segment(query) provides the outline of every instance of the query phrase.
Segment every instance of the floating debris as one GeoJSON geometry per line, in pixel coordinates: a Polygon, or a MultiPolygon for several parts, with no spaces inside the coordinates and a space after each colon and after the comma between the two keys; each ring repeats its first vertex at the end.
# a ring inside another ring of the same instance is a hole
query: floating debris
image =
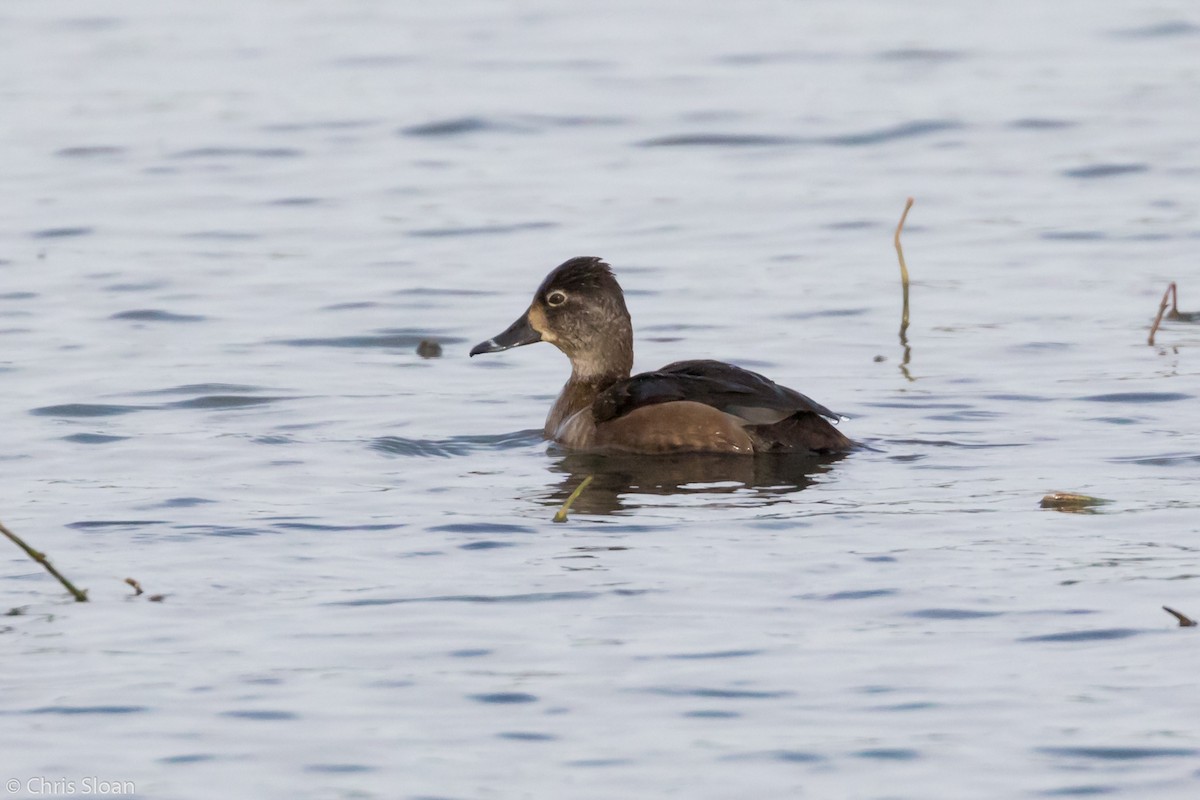
{"type": "Polygon", "coordinates": [[[419,356],[427,359],[440,357],[443,352],[441,345],[436,341],[428,339],[423,339],[418,345],[416,351],[419,356]]]}
{"type": "Polygon", "coordinates": [[[570,495],[553,517],[553,521],[557,523],[562,523],[568,521],[568,512],[573,504],[587,487],[594,480],[594,475],[589,474],[570,495]]]}
{"type": "Polygon", "coordinates": [[[1064,492],[1053,492],[1044,496],[1040,502],[1040,507],[1070,513],[1091,513],[1095,508],[1113,502],[1110,500],[1076,493],[1064,492]]]}
{"type": "MultiPolygon", "coordinates": [[[[132,578],[127,578],[123,581],[135,590],[135,594],[130,597],[138,597],[145,592],[138,581],[132,578]]],[[[148,595],[147,600],[154,602],[160,602],[164,600],[166,595],[162,594],[148,595]]]]}
{"type": "Polygon", "coordinates": [[[35,561],[39,563],[69,591],[77,602],[88,602],[86,590],[80,590],[61,574],[54,567],[48,560],[44,553],[35,550],[9,529],[4,524],[0,522],[0,533],[7,537],[21,548],[35,561]]]}

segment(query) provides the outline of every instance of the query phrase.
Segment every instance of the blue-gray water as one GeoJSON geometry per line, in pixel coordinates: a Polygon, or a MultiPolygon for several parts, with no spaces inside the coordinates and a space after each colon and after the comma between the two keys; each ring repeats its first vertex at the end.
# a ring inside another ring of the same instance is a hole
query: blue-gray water
{"type": "Polygon", "coordinates": [[[1200,778],[1195,632],[1177,627],[1160,605],[1200,615],[1197,326],[1167,322],[1153,348],[1144,339],[1166,282],[1179,280],[1184,310],[1200,309],[1200,17],[1189,1],[1068,3],[712,3],[70,2],[49,0],[0,8],[0,517],[91,594],[79,605],[19,550],[0,541],[1,640],[0,775],[8,797],[66,796],[108,781],[128,797],[355,798],[846,798],[1195,797],[1200,778]],[[717,475],[690,462],[564,457],[536,434],[567,365],[549,345],[468,360],[465,352],[515,319],[547,270],[573,255],[606,256],[629,293],[641,369],[692,356],[724,358],[766,373],[848,416],[843,429],[873,447],[828,464],[740,463],[717,475]],[[912,282],[911,361],[901,370],[898,270],[890,236],[907,195],[918,198],[904,238],[912,282]],[[1112,499],[1092,515],[1041,510],[1038,499],[1056,489],[1112,499]],[[565,526],[549,518],[587,473],[598,474],[565,526]],[[422,360],[414,350],[425,337],[440,341],[444,357],[422,360]],[[165,601],[129,598],[128,576],[165,601]]]}

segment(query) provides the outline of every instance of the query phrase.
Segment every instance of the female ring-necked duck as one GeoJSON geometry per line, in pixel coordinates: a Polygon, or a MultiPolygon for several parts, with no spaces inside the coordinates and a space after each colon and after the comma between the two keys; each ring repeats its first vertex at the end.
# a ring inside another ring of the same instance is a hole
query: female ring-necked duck
{"type": "Polygon", "coordinates": [[[576,257],[553,269],[538,289],[528,310],[504,332],[472,348],[470,355],[495,352],[543,341],[552,343],[570,359],[573,372],[547,417],[543,435],[571,449],[646,453],[706,452],[748,454],[767,452],[830,453],[850,450],[855,444],[828,422],[839,417],[809,398],[753,372],[714,359],[674,362],[659,370],[630,376],[633,362],[632,327],[623,294],[608,264],[596,257],[576,257]]]}

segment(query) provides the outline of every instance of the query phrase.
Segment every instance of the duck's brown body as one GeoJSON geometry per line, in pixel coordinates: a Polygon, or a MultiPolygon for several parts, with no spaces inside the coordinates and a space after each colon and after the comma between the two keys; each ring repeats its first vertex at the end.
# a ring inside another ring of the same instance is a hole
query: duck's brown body
{"type": "Polygon", "coordinates": [[[850,450],[855,444],[825,419],[837,416],[805,396],[754,373],[726,363],[708,360],[677,362],[654,372],[632,376],[632,329],[621,291],[607,264],[597,258],[586,257],[569,260],[546,277],[527,313],[500,335],[473,348],[471,356],[541,341],[551,342],[571,358],[572,374],[548,415],[543,434],[570,449],[656,454],[690,452],[749,454],[768,452],[830,453],[850,450]]]}

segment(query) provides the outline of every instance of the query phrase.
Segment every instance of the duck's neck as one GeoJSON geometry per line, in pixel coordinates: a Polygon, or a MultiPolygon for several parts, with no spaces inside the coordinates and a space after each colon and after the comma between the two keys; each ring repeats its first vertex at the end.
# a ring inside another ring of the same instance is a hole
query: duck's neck
{"type": "Polygon", "coordinates": [[[576,354],[571,357],[572,373],[546,419],[545,434],[548,438],[555,438],[556,433],[564,422],[583,409],[590,408],[597,395],[614,384],[630,376],[633,362],[632,337],[628,332],[625,336],[616,336],[606,342],[605,347],[586,354],[576,354]]]}

